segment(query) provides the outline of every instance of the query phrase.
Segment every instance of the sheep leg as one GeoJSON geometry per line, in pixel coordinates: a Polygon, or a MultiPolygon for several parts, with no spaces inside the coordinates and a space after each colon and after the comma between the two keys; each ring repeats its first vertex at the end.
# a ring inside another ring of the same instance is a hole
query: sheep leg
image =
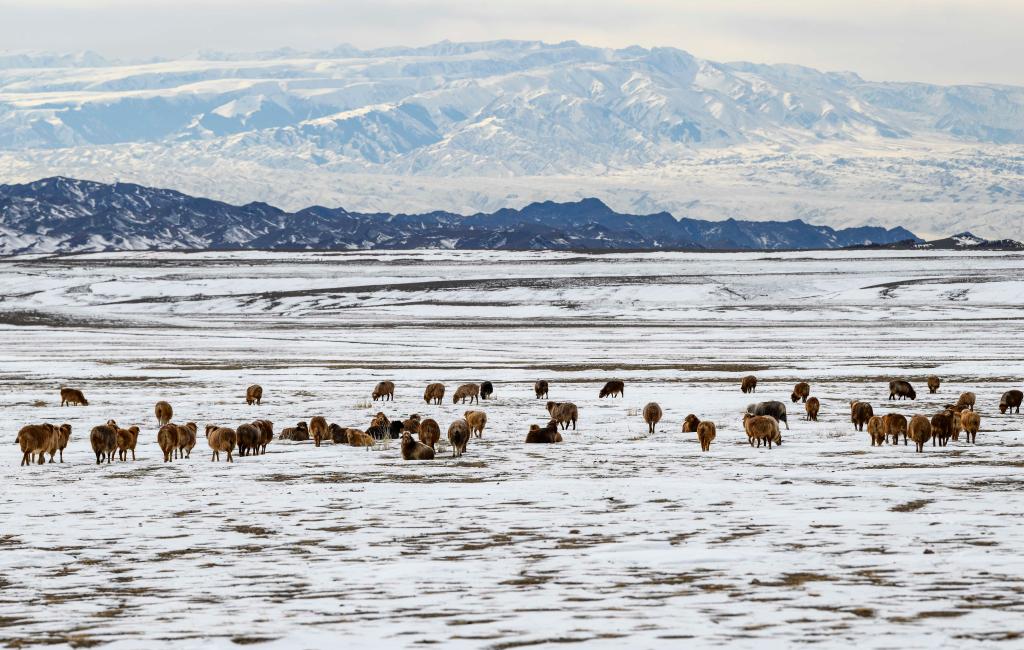
{"type": "Polygon", "coordinates": [[[23,455],[23,460],[22,458],[21,466],[25,466],[29,464],[29,452],[25,452],[23,455]]]}

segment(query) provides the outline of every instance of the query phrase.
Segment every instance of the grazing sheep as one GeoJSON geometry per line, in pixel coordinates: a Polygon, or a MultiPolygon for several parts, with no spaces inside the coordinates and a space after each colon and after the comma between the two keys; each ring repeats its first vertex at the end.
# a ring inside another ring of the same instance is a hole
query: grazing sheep
{"type": "MultiPolygon", "coordinates": [[[[60,457],[60,462],[63,463],[63,451],[67,446],[71,437],[72,429],[71,425],[67,423],[64,423],[57,428],[57,451],[59,451],[60,457]]],[[[53,459],[53,452],[51,452],[51,463],[53,459]]]]}
{"type": "MultiPolygon", "coordinates": [[[[38,464],[45,464],[45,452],[55,449],[58,445],[57,440],[58,433],[57,428],[50,424],[39,424],[37,425],[26,425],[19,430],[15,442],[19,444],[23,454],[20,466],[26,466],[32,464],[33,458],[38,457],[38,464]]],[[[53,462],[52,453],[50,462],[53,462]]]]}
{"type": "Polygon", "coordinates": [[[820,402],[818,398],[814,397],[810,397],[805,404],[806,419],[810,421],[818,421],[818,416],[820,409],[820,402]]]}
{"type": "Polygon", "coordinates": [[[251,455],[255,453],[260,443],[261,435],[260,429],[252,423],[247,423],[239,426],[236,430],[236,437],[239,456],[251,455]]]}
{"type": "Polygon", "coordinates": [[[117,449],[117,433],[114,427],[107,425],[99,425],[92,429],[90,435],[90,442],[93,450],[96,456],[96,463],[99,464],[105,459],[108,464],[112,461],[114,454],[117,449]]]}
{"type": "Polygon", "coordinates": [[[474,402],[479,403],[479,395],[480,389],[478,385],[474,383],[459,386],[453,396],[453,403],[458,403],[461,399],[464,404],[468,398],[471,404],[474,402]]]}
{"type": "Polygon", "coordinates": [[[395,386],[394,382],[388,381],[380,381],[375,387],[372,393],[372,400],[375,401],[380,398],[383,401],[389,400],[393,401],[395,386]]]}
{"type": "Polygon", "coordinates": [[[868,402],[858,401],[851,401],[851,421],[854,425],[855,429],[859,431],[863,431],[866,424],[874,414],[872,405],[868,402]]]}
{"type": "Polygon", "coordinates": [[[756,376],[752,375],[749,375],[742,378],[741,383],[741,390],[744,394],[756,392],[756,389],[758,381],[756,376]]]}
{"type": "Polygon", "coordinates": [[[714,422],[706,420],[704,420],[697,426],[697,437],[703,452],[709,451],[711,443],[716,438],[716,426],[714,422]]]}
{"type": "Polygon", "coordinates": [[[546,406],[549,415],[561,425],[563,430],[568,429],[570,422],[574,431],[577,429],[578,409],[574,403],[568,402],[557,402],[549,401],[546,406]]]}
{"type": "Polygon", "coordinates": [[[960,414],[960,419],[961,425],[966,434],[966,441],[975,445],[977,434],[980,428],[981,418],[979,414],[973,411],[965,411],[960,414]]]}
{"type": "Polygon", "coordinates": [[[267,445],[274,437],[272,421],[260,419],[253,422],[254,425],[260,430],[259,451],[260,454],[265,454],[267,445]]]}
{"type": "Polygon", "coordinates": [[[691,413],[687,415],[682,424],[682,433],[692,433],[696,432],[701,421],[696,415],[691,413]]]}
{"type": "Polygon", "coordinates": [[[899,435],[902,434],[904,446],[907,444],[907,431],[908,423],[906,417],[900,414],[891,413],[883,416],[883,423],[886,435],[892,437],[892,444],[898,444],[899,435]]]}
{"type": "Polygon", "coordinates": [[[299,441],[308,441],[310,438],[308,426],[305,421],[299,421],[295,427],[288,427],[283,429],[278,438],[282,440],[299,441]]]}
{"type": "Polygon", "coordinates": [[[973,411],[976,401],[976,395],[972,392],[963,392],[960,396],[957,402],[956,406],[963,408],[967,408],[973,411]]]}
{"type": "Polygon", "coordinates": [[[937,444],[942,447],[946,446],[949,440],[953,436],[956,425],[958,424],[954,421],[959,419],[956,413],[948,409],[934,415],[930,422],[933,447],[937,444]]]}
{"type": "Polygon", "coordinates": [[[435,456],[435,450],[430,446],[414,440],[410,432],[406,431],[402,434],[401,451],[404,460],[433,460],[435,456]]]}
{"type": "Polygon", "coordinates": [[[424,395],[424,399],[427,404],[435,404],[440,405],[444,396],[445,390],[444,384],[440,383],[432,383],[427,386],[424,395]]]}
{"type": "Polygon", "coordinates": [[[133,461],[136,461],[135,450],[140,429],[136,426],[132,426],[127,429],[120,428],[116,428],[116,444],[118,451],[119,459],[124,463],[127,459],[127,452],[131,451],[133,461]]]}
{"type": "Polygon", "coordinates": [[[309,423],[309,430],[316,447],[320,447],[321,441],[328,438],[328,424],[326,420],[323,416],[314,416],[309,423]]]}
{"type": "Polygon", "coordinates": [[[487,416],[484,411],[467,410],[464,414],[464,418],[469,425],[471,434],[475,434],[477,438],[482,438],[483,432],[487,422],[487,416]]]}
{"type": "Polygon", "coordinates": [[[173,410],[170,404],[165,401],[158,401],[155,406],[154,411],[159,424],[161,427],[167,424],[171,421],[173,414],[173,410]]]}
{"type": "Polygon", "coordinates": [[[548,399],[549,384],[547,380],[539,380],[535,382],[534,387],[536,398],[540,399],[541,398],[548,399]]]}
{"type": "Polygon", "coordinates": [[[494,392],[493,384],[489,381],[485,381],[480,384],[480,397],[485,400],[490,399],[494,392]]]}
{"type": "Polygon", "coordinates": [[[448,439],[452,447],[452,457],[459,457],[463,454],[470,438],[470,433],[469,424],[463,419],[456,419],[450,426],[448,432],[448,439]]]}
{"type": "Polygon", "coordinates": [[[70,405],[78,405],[87,406],[89,404],[81,390],[61,387],[60,391],[61,401],[61,406],[70,405]]]}
{"type": "Polygon", "coordinates": [[[644,420],[647,424],[649,429],[649,434],[654,434],[656,426],[662,418],[663,412],[660,406],[656,402],[651,402],[646,404],[642,412],[644,420]]]}
{"type": "Polygon", "coordinates": [[[358,429],[349,428],[345,430],[347,434],[348,444],[354,447],[363,447],[369,450],[375,443],[374,437],[358,429]]]}
{"type": "Polygon", "coordinates": [[[177,427],[178,453],[178,458],[190,458],[190,454],[196,443],[197,439],[197,432],[198,428],[196,422],[190,422],[185,425],[177,427]]]}
{"type": "Polygon", "coordinates": [[[262,386],[254,384],[248,387],[246,391],[246,399],[247,405],[253,405],[253,403],[260,406],[263,392],[262,386]]]}
{"type": "Polygon", "coordinates": [[[927,385],[931,394],[936,394],[940,386],[941,382],[939,377],[935,375],[931,375],[927,377],[927,385]]]}
{"type": "Polygon", "coordinates": [[[428,418],[422,421],[419,426],[418,437],[420,442],[429,446],[434,449],[440,438],[440,429],[438,424],[434,419],[428,418]]]}
{"type": "Polygon", "coordinates": [[[1008,412],[1020,414],[1020,407],[1024,399],[1024,392],[1014,389],[1006,392],[1001,396],[999,406],[1000,413],[1004,414],[1008,412]]]}
{"type": "Polygon", "coordinates": [[[788,431],[788,424],[786,406],[782,402],[776,401],[767,401],[754,404],[749,404],[746,410],[747,413],[760,416],[770,416],[777,421],[784,422],[788,431]]]}
{"type": "Polygon", "coordinates": [[[532,425],[527,435],[525,442],[531,444],[550,444],[563,442],[563,440],[558,428],[558,422],[552,418],[543,429],[536,425],[532,425]]]}
{"type": "Polygon", "coordinates": [[[889,383],[890,396],[889,394],[889,400],[898,400],[907,399],[916,400],[916,392],[912,385],[908,382],[903,380],[894,380],[889,383]]]}
{"type": "Polygon", "coordinates": [[[418,434],[421,423],[421,416],[418,414],[412,414],[410,417],[402,422],[403,430],[414,434],[418,434]]]}
{"type": "Polygon", "coordinates": [[[211,462],[219,461],[221,451],[226,452],[226,462],[233,462],[232,453],[235,447],[236,441],[236,432],[230,428],[213,425],[207,425],[206,430],[206,435],[208,444],[212,451],[211,462]]]}
{"type": "Polygon", "coordinates": [[[915,442],[917,452],[923,452],[924,445],[931,437],[931,425],[929,421],[926,417],[920,415],[916,415],[911,418],[908,427],[908,437],[915,442]]]}
{"type": "Polygon", "coordinates": [[[795,404],[798,400],[802,400],[805,404],[810,393],[810,385],[806,382],[798,382],[795,386],[791,395],[791,399],[795,404]]]}
{"type": "Polygon", "coordinates": [[[781,446],[782,442],[777,420],[771,416],[763,415],[755,415],[748,413],[744,415],[743,424],[751,446],[753,446],[756,439],[758,448],[764,443],[770,449],[773,443],[781,446]]]}
{"type": "Polygon", "coordinates": [[[867,428],[870,438],[872,446],[883,446],[886,439],[886,435],[883,417],[872,415],[867,422],[867,428]]]}
{"type": "Polygon", "coordinates": [[[168,423],[161,426],[157,435],[157,442],[163,453],[163,458],[164,462],[171,462],[173,457],[174,452],[178,446],[178,426],[173,424],[168,423]]]}
{"type": "Polygon", "coordinates": [[[599,398],[603,398],[609,396],[615,397],[619,396],[624,397],[624,382],[620,380],[611,380],[613,381],[608,381],[599,393],[599,398]]]}

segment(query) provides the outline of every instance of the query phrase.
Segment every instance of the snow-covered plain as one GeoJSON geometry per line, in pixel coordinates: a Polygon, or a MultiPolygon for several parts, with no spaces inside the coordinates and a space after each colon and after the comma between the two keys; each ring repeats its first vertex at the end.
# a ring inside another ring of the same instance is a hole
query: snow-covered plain
{"type": "Polygon", "coordinates": [[[1023,383],[1024,255],[974,253],[603,254],[410,251],[324,254],[108,254],[0,259],[0,413],[9,436],[0,477],[0,644],[114,648],[420,646],[505,648],[585,642],[586,647],[781,646],[982,647],[1019,644],[1024,632],[1024,416],[997,414],[999,394],[1023,383]],[[274,441],[265,455],[212,464],[202,439],[190,459],[165,465],[155,442],[154,402],[168,399],[179,421],[236,425],[262,416],[282,427],[318,414],[344,425],[364,427],[379,407],[391,415],[424,414],[446,425],[467,407],[422,403],[426,383],[494,382],[486,432],[460,460],[403,463],[396,446],[377,451],[274,441]],[[983,419],[977,445],[873,447],[849,422],[846,399],[868,399],[878,411],[931,414],[965,390],[975,390],[983,419]],[[64,464],[22,467],[12,441],[19,425],[38,421],[69,422],[75,428],[64,464]],[[528,424],[547,420],[531,384],[548,378],[553,399],[577,402],[580,428],[553,447],[522,444],[528,424]],[[739,416],[754,399],[782,399],[791,409],[783,446],[769,451],[748,446],[739,416]],[[95,466],[87,431],[110,418],[143,427],[137,461],[95,466]],[[688,412],[718,422],[718,437],[707,454],[679,423],[688,412]],[[788,393],[802,379],[822,401],[821,422],[806,422],[788,393]],[[908,378],[919,388],[917,402],[886,402],[890,377],[908,378]],[[632,411],[654,399],[666,417],[653,436],[632,411]],[[58,386],[80,386],[91,401],[89,407],[59,408],[58,386]],[[395,403],[363,405],[382,378],[397,382],[395,403]],[[598,389],[610,377],[626,380],[626,398],[598,400],[598,389]],[[263,406],[246,407],[243,388],[253,382],[265,386],[263,406]],[[740,394],[738,378],[751,371],[761,379],[756,396],[740,394]],[[938,395],[927,395],[923,377],[934,372],[945,379],[938,395]]]}

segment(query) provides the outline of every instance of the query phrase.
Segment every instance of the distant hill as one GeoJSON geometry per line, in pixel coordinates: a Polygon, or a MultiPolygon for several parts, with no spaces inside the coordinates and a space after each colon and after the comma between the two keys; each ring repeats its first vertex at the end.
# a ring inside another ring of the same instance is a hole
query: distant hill
{"type": "Polygon", "coordinates": [[[923,250],[977,250],[1000,251],[1024,251],[1024,243],[1011,239],[988,240],[977,236],[969,232],[963,232],[946,238],[930,241],[922,241],[910,239],[902,241],[851,246],[850,248],[871,249],[904,250],[914,249],[923,250]]]}

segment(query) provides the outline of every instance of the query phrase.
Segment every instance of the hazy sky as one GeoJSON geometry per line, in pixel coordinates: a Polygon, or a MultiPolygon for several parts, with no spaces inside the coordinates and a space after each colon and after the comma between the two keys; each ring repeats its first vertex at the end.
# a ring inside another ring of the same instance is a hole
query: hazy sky
{"type": "Polygon", "coordinates": [[[66,51],[89,49],[114,57],[176,56],[202,49],[259,50],[288,46],[304,49],[328,48],[343,42],[366,48],[390,45],[419,45],[444,40],[536,39],[553,42],[572,39],[599,46],[674,46],[711,60],[798,63],[829,70],[852,70],[874,80],[915,80],[941,83],[994,82],[1024,85],[1024,39],[1024,0],[619,0],[361,0],[0,0],[0,49],[66,51]]]}

